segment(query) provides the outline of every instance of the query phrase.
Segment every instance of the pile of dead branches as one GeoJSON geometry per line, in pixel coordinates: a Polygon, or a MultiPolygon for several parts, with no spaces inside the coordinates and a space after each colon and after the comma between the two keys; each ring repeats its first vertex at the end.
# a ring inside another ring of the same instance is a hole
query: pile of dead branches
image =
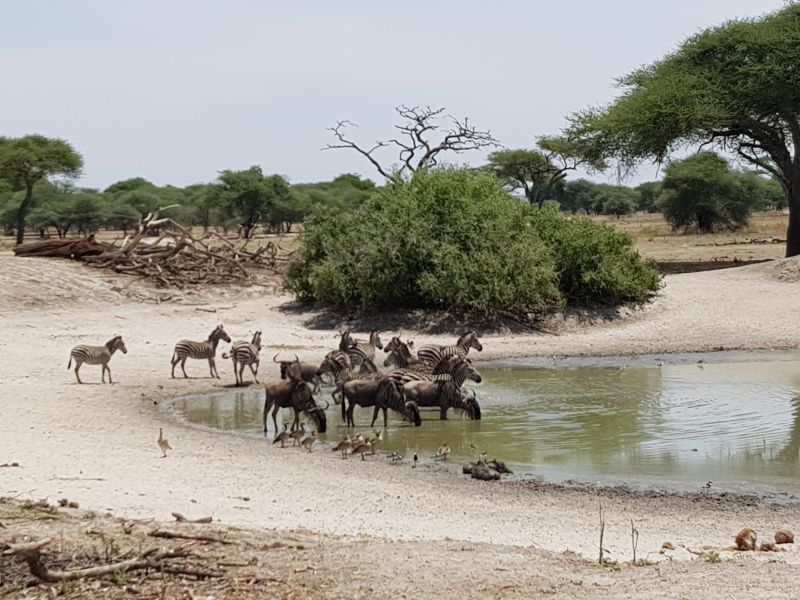
{"type": "Polygon", "coordinates": [[[59,257],[79,260],[93,267],[110,269],[116,272],[141,276],[162,287],[179,288],[201,284],[209,285],[247,281],[256,269],[268,269],[277,273],[278,262],[288,260],[289,255],[273,242],[268,241],[251,250],[247,247],[251,240],[232,241],[211,230],[197,238],[187,229],[170,218],[159,215],[170,206],[148,214],[141,220],[134,235],[125,237],[120,244],[99,242],[92,236],[79,240],[50,240],[20,245],[14,248],[15,256],[59,257]]]}

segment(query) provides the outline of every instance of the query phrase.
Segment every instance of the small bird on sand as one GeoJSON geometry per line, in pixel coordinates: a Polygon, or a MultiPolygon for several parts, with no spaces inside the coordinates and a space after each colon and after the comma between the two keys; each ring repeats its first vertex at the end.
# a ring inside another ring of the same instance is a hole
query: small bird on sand
{"type": "Polygon", "coordinates": [[[290,439],[290,434],[287,430],[288,424],[284,422],[283,426],[283,430],[280,434],[276,435],[273,441],[273,444],[281,443],[281,448],[285,448],[285,444],[288,439],[290,439]]]}
{"type": "Polygon", "coordinates": [[[382,432],[376,430],[375,437],[369,439],[371,449],[371,453],[373,456],[376,452],[378,447],[383,440],[382,432]]]}
{"type": "Polygon", "coordinates": [[[708,481],[703,487],[704,489],[704,493],[709,493],[713,483],[712,481],[708,481]]]}
{"type": "Polygon", "coordinates": [[[163,435],[163,429],[159,427],[159,432],[158,445],[162,452],[162,457],[167,457],[167,450],[173,450],[167,439],[163,435]]]}
{"type": "Polygon", "coordinates": [[[398,451],[394,450],[389,456],[391,463],[391,464],[396,465],[401,463],[403,459],[404,455],[398,451]]]}
{"type": "Polygon", "coordinates": [[[412,468],[416,468],[417,467],[418,459],[418,454],[415,452],[413,456],[413,461],[412,468]]]}
{"type": "Polygon", "coordinates": [[[450,452],[450,448],[446,441],[439,448],[434,458],[439,458],[445,461],[450,452]]]}
{"type": "Polygon", "coordinates": [[[342,458],[346,460],[348,451],[352,448],[353,443],[349,434],[344,439],[339,442],[332,450],[341,452],[342,458]]]}
{"type": "Polygon", "coordinates": [[[360,454],[362,460],[365,460],[364,454],[371,451],[371,444],[369,440],[364,440],[363,436],[359,436],[360,439],[353,443],[351,451],[352,454],[360,454]]]}
{"type": "Polygon", "coordinates": [[[316,432],[312,431],[310,435],[303,440],[301,444],[303,448],[305,448],[310,454],[313,445],[316,440],[316,432]]]}
{"type": "Polygon", "coordinates": [[[305,434],[305,429],[304,422],[301,422],[299,429],[289,434],[292,440],[292,448],[298,445],[305,434]]]}

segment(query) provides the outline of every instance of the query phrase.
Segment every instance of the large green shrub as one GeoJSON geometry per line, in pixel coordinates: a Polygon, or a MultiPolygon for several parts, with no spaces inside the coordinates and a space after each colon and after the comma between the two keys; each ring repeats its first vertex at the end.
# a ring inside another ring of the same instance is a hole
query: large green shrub
{"type": "Polygon", "coordinates": [[[656,267],[641,261],[628,236],[585,219],[566,219],[555,207],[536,209],[509,195],[493,176],[464,169],[441,169],[417,174],[409,181],[392,182],[351,212],[321,212],[305,220],[301,258],[290,267],[286,285],[301,299],[341,308],[438,307],[477,311],[485,314],[510,313],[521,317],[562,307],[568,301],[613,303],[644,299],[660,285],[656,267]]]}

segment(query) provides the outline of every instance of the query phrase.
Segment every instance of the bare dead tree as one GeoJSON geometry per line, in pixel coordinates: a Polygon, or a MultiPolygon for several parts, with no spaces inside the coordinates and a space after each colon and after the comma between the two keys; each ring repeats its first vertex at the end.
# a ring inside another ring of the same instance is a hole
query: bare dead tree
{"type": "Polygon", "coordinates": [[[326,145],[322,150],[346,148],[354,150],[366,158],[382,176],[389,179],[436,166],[442,153],[451,152],[458,154],[487,147],[500,147],[499,143],[490,132],[477,129],[466,117],[462,120],[445,113],[445,108],[432,108],[428,106],[410,106],[402,105],[394,108],[403,122],[394,126],[398,133],[397,137],[386,140],[378,140],[370,147],[359,145],[348,136],[347,129],[357,127],[356,123],[346,120],[339,121],[334,127],[327,128],[338,141],[326,145]],[[399,167],[395,169],[388,169],[376,158],[375,153],[383,148],[393,148],[398,150],[399,167]]]}

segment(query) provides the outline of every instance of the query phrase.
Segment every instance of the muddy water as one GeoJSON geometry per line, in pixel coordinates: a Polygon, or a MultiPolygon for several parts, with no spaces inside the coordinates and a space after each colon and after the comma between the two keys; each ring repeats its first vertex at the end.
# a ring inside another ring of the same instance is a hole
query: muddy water
{"type": "MultiPolygon", "coordinates": [[[[471,421],[452,413],[447,421],[440,421],[438,412],[423,412],[423,426],[415,428],[391,414],[381,450],[417,454],[427,461],[444,441],[451,447],[450,461],[466,460],[482,451],[502,459],[519,473],[537,475],[553,481],[573,480],[685,490],[701,490],[710,480],[712,489],[764,494],[775,492],[800,493],[800,354],[774,353],[722,353],[657,357],[518,361],[478,365],[485,381],[475,388],[483,411],[482,421],[471,421]]],[[[263,392],[253,389],[174,400],[169,406],[190,423],[260,437],[263,392]]],[[[331,442],[345,435],[338,405],[328,409],[328,432],[320,438],[331,442]]],[[[371,432],[372,409],[356,409],[356,432],[371,432]]],[[[329,398],[329,389],[324,388],[320,398],[329,398]]],[[[270,420],[270,438],[275,434],[270,420]]]]}

